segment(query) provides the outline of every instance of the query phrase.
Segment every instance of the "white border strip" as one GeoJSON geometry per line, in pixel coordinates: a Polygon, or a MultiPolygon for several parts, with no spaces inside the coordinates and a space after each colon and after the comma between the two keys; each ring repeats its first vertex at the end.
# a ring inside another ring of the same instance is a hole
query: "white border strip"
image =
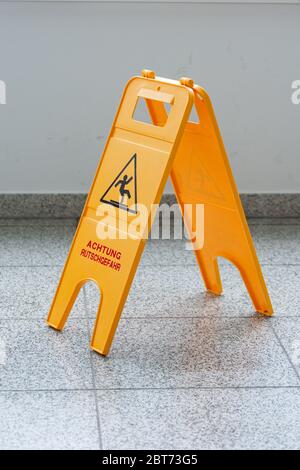
{"type": "Polygon", "coordinates": [[[287,5],[300,5],[300,0],[0,0],[0,3],[4,3],[8,4],[15,3],[89,3],[118,4],[123,3],[128,4],[132,3],[141,4],[204,4],[208,5],[213,4],[259,4],[264,5],[268,4],[287,5]]]}

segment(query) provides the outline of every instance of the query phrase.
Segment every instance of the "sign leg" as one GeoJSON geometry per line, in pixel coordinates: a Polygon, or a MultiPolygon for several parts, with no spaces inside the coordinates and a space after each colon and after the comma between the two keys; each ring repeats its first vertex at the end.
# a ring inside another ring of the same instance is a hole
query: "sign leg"
{"type": "Polygon", "coordinates": [[[47,322],[50,326],[58,330],[62,330],[70,312],[74,303],[83,284],[83,282],[80,282],[74,275],[74,269],[72,273],[71,267],[67,266],[62,276],[52,303],[48,317],[47,322]]]}

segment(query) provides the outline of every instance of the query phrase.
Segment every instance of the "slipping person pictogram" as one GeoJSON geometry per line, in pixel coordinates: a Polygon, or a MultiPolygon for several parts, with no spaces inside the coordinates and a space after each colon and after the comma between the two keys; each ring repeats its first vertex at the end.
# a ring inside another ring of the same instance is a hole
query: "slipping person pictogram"
{"type": "Polygon", "coordinates": [[[121,199],[120,204],[123,204],[125,195],[129,199],[131,198],[131,194],[129,190],[124,188],[132,181],[133,177],[130,177],[128,180],[128,175],[125,174],[122,180],[121,178],[115,185],[115,187],[119,187],[117,186],[120,185],[119,191],[121,196],[121,199]]]}
{"type": "Polygon", "coordinates": [[[126,164],[115,178],[101,198],[100,201],[107,204],[111,205],[115,207],[126,211],[132,214],[137,214],[137,184],[136,165],[137,156],[135,153],[126,164]]]}

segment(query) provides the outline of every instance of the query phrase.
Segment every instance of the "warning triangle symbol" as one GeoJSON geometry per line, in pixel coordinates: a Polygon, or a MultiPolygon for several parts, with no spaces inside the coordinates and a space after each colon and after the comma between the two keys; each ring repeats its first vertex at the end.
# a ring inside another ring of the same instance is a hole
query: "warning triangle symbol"
{"type": "Polygon", "coordinates": [[[137,189],[136,166],[136,161],[138,155],[134,154],[116,177],[100,199],[100,201],[126,211],[130,213],[137,214],[137,189]]]}

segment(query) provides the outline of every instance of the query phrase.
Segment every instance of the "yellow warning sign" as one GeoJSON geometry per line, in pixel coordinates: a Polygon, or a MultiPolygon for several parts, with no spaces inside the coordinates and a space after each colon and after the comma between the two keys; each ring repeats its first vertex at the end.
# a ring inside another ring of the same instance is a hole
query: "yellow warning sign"
{"type": "Polygon", "coordinates": [[[100,199],[100,202],[106,203],[118,208],[126,211],[130,213],[137,214],[137,178],[136,174],[137,156],[135,153],[131,158],[116,177],[100,199]]]}
{"type": "Polygon", "coordinates": [[[148,218],[153,222],[155,209],[160,201],[167,178],[171,175],[175,193],[183,214],[185,205],[191,206],[191,220],[185,218],[186,231],[192,235],[198,205],[205,205],[204,244],[199,248],[193,245],[198,263],[207,289],[217,295],[223,291],[218,266],[218,256],[224,257],[233,263],[239,270],[257,311],[267,315],[272,315],[272,306],[225,150],[209,96],[189,78],[183,78],[177,81],[156,77],[154,72],[145,70],[141,77],[133,77],[127,85],[83,211],[48,317],[48,324],[58,330],[62,330],[75,300],[83,284],[92,279],[101,291],[101,298],[91,343],[92,349],[103,355],[108,354],[122,310],[128,294],[145,245],[145,240],[139,236],[130,236],[132,222],[144,226],[147,234],[151,227],[148,218]],[[133,117],[139,98],[145,99],[152,122],[139,121],[133,117]],[[119,209],[115,211],[110,207],[104,207],[114,213],[100,220],[98,210],[103,203],[119,209]],[[123,235],[119,237],[104,236],[119,218],[123,225],[112,231],[123,235]],[[188,120],[193,104],[201,121],[196,123],[188,120]],[[145,221],[140,221],[144,207],[147,211],[145,221]],[[127,217],[127,213],[136,215],[138,209],[140,213],[135,217],[127,217]]]}

